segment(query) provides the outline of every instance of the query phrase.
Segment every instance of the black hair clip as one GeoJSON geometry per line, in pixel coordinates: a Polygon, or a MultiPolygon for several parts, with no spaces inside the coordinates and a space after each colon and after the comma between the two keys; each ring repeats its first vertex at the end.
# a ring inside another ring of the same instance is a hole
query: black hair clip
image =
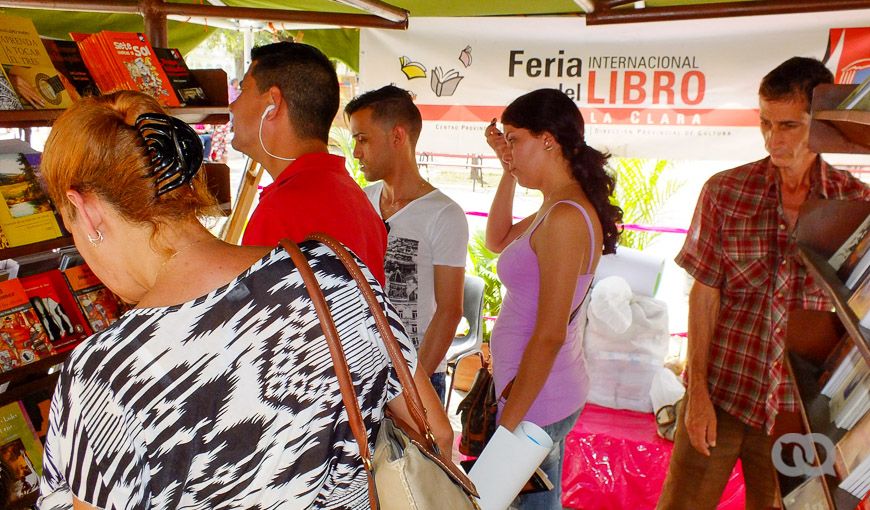
{"type": "Polygon", "coordinates": [[[157,186],[156,197],[191,182],[201,167],[203,159],[203,148],[199,136],[189,125],[177,118],[157,113],[144,113],[136,119],[135,126],[144,140],[149,153],[153,167],[150,176],[154,178],[157,186]]]}

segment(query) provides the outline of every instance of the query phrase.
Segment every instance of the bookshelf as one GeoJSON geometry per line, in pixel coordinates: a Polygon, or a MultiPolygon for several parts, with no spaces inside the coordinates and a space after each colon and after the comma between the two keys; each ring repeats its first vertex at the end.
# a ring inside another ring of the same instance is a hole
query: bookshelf
{"type": "MultiPolygon", "coordinates": [[[[829,200],[809,200],[802,206],[801,215],[795,233],[797,239],[799,256],[806,266],[808,273],[834,302],[836,316],[845,331],[853,340],[864,358],[870,362],[870,331],[860,327],[859,320],[847,303],[849,292],[827,261],[836,249],[863,220],[870,212],[870,202],[856,202],[829,200]]],[[[801,340],[788,342],[789,358],[789,367],[800,394],[803,431],[823,434],[835,444],[843,437],[846,431],[838,428],[830,419],[830,399],[820,393],[821,387],[818,380],[822,373],[821,366],[827,354],[832,351],[837,342],[832,340],[830,335],[807,334],[806,328],[796,328],[790,315],[789,320],[789,330],[796,329],[802,332],[793,336],[801,340]]],[[[854,496],[839,488],[840,479],[836,476],[825,475],[826,508],[834,510],[852,510],[860,503],[854,496]]],[[[823,458],[825,454],[815,442],[816,459],[823,458]]]]}
{"type": "MultiPolygon", "coordinates": [[[[190,124],[226,124],[229,120],[228,93],[226,86],[227,80],[226,73],[220,69],[191,69],[191,73],[196,77],[205,92],[214,105],[172,108],[167,109],[169,114],[177,117],[190,124]]],[[[0,128],[18,128],[41,127],[50,126],[65,110],[55,109],[53,110],[0,110],[0,128]]]]}

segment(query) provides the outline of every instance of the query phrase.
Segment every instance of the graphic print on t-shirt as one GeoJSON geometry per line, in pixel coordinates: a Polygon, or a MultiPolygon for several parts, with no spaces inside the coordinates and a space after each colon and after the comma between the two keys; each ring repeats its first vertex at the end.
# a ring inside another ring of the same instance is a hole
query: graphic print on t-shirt
{"type": "Polygon", "coordinates": [[[417,261],[419,249],[419,240],[389,236],[385,259],[385,269],[387,285],[387,295],[399,313],[404,326],[415,347],[419,349],[418,294],[418,274],[417,261]]]}

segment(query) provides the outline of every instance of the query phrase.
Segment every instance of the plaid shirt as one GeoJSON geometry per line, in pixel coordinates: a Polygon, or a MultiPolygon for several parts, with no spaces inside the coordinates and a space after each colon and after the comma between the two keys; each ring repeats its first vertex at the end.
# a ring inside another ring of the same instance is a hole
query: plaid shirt
{"type": "MultiPolygon", "coordinates": [[[[749,425],[771,431],[778,412],[798,410],[796,388],[783,367],[787,312],[791,309],[831,310],[834,304],[814,281],[798,258],[795,241],[788,227],[781,205],[778,172],[766,158],[713,176],[703,187],[685,243],[675,261],[698,281],[720,290],[720,307],[708,358],[708,385],[712,403],[749,425]]],[[[819,158],[811,171],[811,188],[808,197],[850,200],[870,200],[870,189],[847,172],[835,170],[819,158]]]]}

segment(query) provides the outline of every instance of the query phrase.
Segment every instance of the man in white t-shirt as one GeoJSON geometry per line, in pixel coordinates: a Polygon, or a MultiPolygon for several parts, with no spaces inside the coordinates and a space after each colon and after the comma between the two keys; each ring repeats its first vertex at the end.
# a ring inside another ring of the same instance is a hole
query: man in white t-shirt
{"type": "Polygon", "coordinates": [[[463,288],[468,239],[468,225],[461,207],[421,177],[416,162],[415,149],[422,127],[421,115],[408,92],[394,86],[388,86],[364,94],[352,100],[345,109],[355,143],[354,153],[367,180],[376,183],[364,189],[373,206],[383,219],[388,231],[388,240],[385,265],[387,295],[401,315],[408,334],[418,348],[419,368],[429,373],[434,387],[444,401],[445,394],[444,374],[446,367],[444,358],[454,336],[463,311],[463,288]]]}

